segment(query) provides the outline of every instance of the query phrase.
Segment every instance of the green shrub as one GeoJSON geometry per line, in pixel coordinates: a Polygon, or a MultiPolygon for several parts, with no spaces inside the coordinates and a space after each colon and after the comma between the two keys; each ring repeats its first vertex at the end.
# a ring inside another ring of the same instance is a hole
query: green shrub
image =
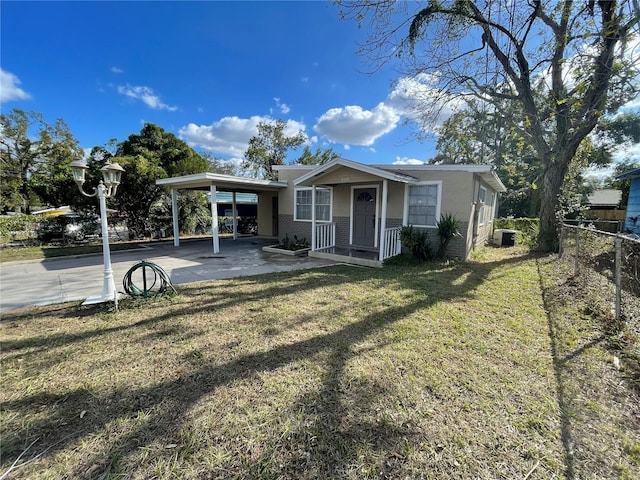
{"type": "Polygon", "coordinates": [[[499,218],[494,220],[494,229],[510,229],[520,232],[523,244],[532,249],[536,247],[539,230],[539,218],[499,218]]]}
{"type": "Polygon", "coordinates": [[[428,243],[427,232],[426,230],[417,229],[410,225],[411,226],[403,226],[400,231],[400,240],[402,247],[411,253],[416,260],[423,261],[431,260],[433,256],[428,243]]]}
{"type": "Polygon", "coordinates": [[[24,232],[27,238],[35,238],[36,226],[46,218],[44,215],[15,214],[15,215],[0,216],[0,237],[5,241],[11,240],[15,232],[24,232]]]}
{"type": "Polygon", "coordinates": [[[297,235],[294,235],[292,240],[289,238],[287,233],[282,240],[281,243],[282,248],[288,250],[299,250],[305,248],[309,248],[310,244],[305,237],[298,239],[297,235]]]}

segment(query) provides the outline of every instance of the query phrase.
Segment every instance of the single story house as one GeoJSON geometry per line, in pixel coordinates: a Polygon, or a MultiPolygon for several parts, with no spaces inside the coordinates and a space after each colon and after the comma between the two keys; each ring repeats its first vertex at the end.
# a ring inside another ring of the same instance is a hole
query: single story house
{"type": "Polygon", "coordinates": [[[620,180],[626,179],[630,179],[630,187],[626,210],[626,216],[623,231],[625,233],[630,233],[640,235],[640,169],[636,169],[615,177],[620,180]]]}
{"type": "MultiPolygon", "coordinates": [[[[447,254],[465,259],[474,247],[486,243],[491,238],[499,193],[507,190],[490,165],[370,165],[339,158],[322,165],[276,165],[277,180],[262,180],[207,173],[158,180],[156,184],[171,187],[174,209],[177,207],[177,195],[179,189],[209,189],[214,199],[217,190],[232,192],[232,204],[237,193],[249,192],[258,194],[257,224],[259,236],[307,238],[311,246],[310,256],[340,259],[346,262],[377,266],[385,259],[400,253],[399,233],[402,226],[409,225],[427,230],[434,245],[438,242],[436,225],[442,214],[453,214],[462,225],[462,236],[451,242],[447,254]]],[[[174,210],[174,245],[179,245],[177,214],[174,210]]],[[[219,251],[218,231],[214,227],[213,238],[215,253],[219,251]]],[[[217,205],[212,205],[212,216],[217,216],[217,205]]],[[[217,225],[216,217],[212,225],[217,225]]]]}

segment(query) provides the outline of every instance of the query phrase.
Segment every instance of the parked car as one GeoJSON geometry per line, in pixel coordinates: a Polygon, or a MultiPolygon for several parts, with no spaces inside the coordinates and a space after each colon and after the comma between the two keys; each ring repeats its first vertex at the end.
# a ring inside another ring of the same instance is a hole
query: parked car
{"type": "Polygon", "coordinates": [[[83,215],[71,213],[57,216],[49,218],[43,221],[36,227],[37,237],[39,241],[47,243],[54,241],[71,242],[76,242],[81,241],[90,236],[99,235],[100,231],[100,223],[98,217],[91,215],[83,215]]]}

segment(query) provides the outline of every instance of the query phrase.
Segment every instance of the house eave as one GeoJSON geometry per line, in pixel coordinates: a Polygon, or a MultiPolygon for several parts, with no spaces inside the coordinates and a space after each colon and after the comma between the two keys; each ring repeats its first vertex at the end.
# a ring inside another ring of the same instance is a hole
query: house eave
{"type": "Polygon", "coordinates": [[[207,189],[214,185],[221,189],[227,189],[231,191],[238,191],[255,192],[268,190],[275,191],[288,187],[288,182],[284,181],[267,180],[212,173],[200,173],[156,180],[156,185],[167,186],[174,189],[207,189]]]}
{"type": "Polygon", "coordinates": [[[380,178],[402,183],[415,183],[417,179],[411,176],[389,171],[382,169],[377,166],[368,165],[341,158],[338,158],[326,164],[318,166],[310,171],[299,177],[293,181],[295,186],[311,186],[315,184],[322,184],[321,178],[326,175],[340,168],[348,168],[380,178]]]}
{"type": "Polygon", "coordinates": [[[627,179],[631,179],[635,178],[640,177],[640,169],[636,169],[631,171],[630,171],[620,175],[615,178],[619,180],[627,179]]]}

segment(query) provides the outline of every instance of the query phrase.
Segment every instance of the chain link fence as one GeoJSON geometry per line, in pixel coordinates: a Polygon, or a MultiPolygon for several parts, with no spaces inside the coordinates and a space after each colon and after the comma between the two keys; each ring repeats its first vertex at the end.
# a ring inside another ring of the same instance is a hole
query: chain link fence
{"type": "Polygon", "coordinates": [[[562,226],[559,258],[573,275],[572,280],[578,285],[586,300],[585,308],[593,313],[604,313],[612,316],[621,334],[633,343],[640,344],[640,239],[598,230],[592,226],[572,225],[566,224],[562,226]]]}

